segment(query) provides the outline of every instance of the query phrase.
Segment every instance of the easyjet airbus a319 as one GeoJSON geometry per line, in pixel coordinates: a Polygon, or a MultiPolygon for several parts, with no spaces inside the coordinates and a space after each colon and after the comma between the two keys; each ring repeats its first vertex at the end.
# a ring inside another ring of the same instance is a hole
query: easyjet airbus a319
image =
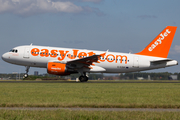
{"type": "Polygon", "coordinates": [[[31,44],[32,45],[19,46],[14,48],[8,52],[2,55],[2,59],[7,62],[12,64],[21,65],[26,67],[26,72],[25,77],[28,77],[28,72],[30,67],[35,67],[46,68],[49,74],[62,75],[69,75],[75,73],[80,73],[79,81],[84,82],[88,81],[88,77],[85,73],[92,73],[90,72],[98,73],[96,72],[103,73],[122,73],[139,71],[148,70],[167,67],[177,65],[178,61],[167,58],[169,50],[175,34],[177,27],[171,26],[167,26],[145,49],[138,53],[133,54],[127,53],[123,53],[103,51],[98,51],[82,49],[63,48],[59,47],[36,46],[31,44]]]}

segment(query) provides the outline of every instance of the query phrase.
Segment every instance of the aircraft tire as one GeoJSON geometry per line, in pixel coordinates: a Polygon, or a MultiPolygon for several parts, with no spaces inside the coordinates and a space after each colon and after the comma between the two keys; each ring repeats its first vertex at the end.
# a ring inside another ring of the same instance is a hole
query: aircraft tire
{"type": "Polygon", "coordinates": [[[80,76],[79,78],[80,82],[87,82],[88,81],[88,77],[86,76],[80,76]]]}
{"type": "Polygon", "coordinates": [[[28,74],[24,74],[23,78],[27,78],[28,76],[28,74]]]}

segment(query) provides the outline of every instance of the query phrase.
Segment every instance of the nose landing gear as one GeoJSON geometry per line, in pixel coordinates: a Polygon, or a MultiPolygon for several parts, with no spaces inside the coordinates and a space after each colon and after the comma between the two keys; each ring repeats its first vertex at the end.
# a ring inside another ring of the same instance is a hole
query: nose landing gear
{"type": "Polygon", "coordinates": [[[26,72],[23,77],[23,78],[27,78],[28,76],[28,74],[30,66],[26,66],[26,72]]]}

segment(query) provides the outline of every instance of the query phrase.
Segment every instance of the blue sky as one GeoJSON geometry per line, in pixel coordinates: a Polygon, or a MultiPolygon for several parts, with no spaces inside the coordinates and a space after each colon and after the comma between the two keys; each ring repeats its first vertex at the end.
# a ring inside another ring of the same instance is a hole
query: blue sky
{"type": "MultiPolygon", "coordinates": [[[[118,52],[130,52],[135,53],[141,51],[147,45],[167,26],[178,26],[170,52],[168,57],[180,61],[180,32],[179,28],[180,24],[180,13],[179,15],[180,7],[180,0],[175,0],[171,1],[167,0],[150,0],[152,1],[138,0],[134,1],[130,0],[62,0],[0,0],[0,53],[1,55],[14,47],[21,45],[28,45],[32,43],[35,45],[42,45],[60,47],[91,49],[106,51],[106,50],[118,52]]],[[[6,63],[0,59],[0,73],[25,72],[25,67],[6,63]]],[[[179,66],[172,67],[148,71],[151,72],[180,72],[179,66]]],[[[46,73],[46,69],[30,68],[30,75],[36,70],[40,71],[40,73],[46,73]]]]}

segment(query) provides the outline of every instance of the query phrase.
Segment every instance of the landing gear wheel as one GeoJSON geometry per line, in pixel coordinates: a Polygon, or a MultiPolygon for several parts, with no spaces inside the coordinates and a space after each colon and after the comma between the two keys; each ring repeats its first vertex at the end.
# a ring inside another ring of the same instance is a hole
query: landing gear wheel
{"type": "Polygon", "coordinates": [[[88,81],[88,77],[86,76],[80,76],[79,78],[80,82],[87,82],[88,81]]]}
{"type": "Polygon", "coordinates": [[[27,78],[28,76],[28,74],[24,74],[23,78],[27,78]]]}
{"type": "Polygon", "coordinates": [[[26,67],[26,72],[23,77],[23,78],[27,78],[28,76],[29,68],[31,67],[27,66],[26,67]]]}

